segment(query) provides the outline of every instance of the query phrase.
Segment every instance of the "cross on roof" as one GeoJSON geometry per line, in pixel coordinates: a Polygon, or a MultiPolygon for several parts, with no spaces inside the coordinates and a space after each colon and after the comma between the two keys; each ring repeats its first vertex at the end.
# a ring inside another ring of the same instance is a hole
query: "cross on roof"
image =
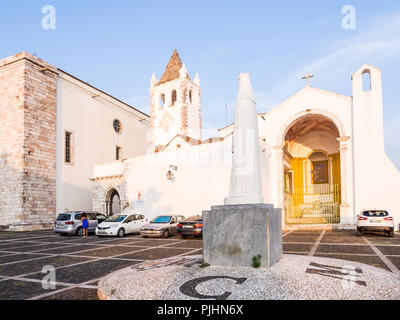
{"type": "Polygon", "coordinates": [[[310,85],[310,78],[312,78],[315,76],[311,74],[310,75],[307,71],[307,76],[302,77],[301,79],[307,79],[307,83],[306,86],[309,87],[310,85]]]}

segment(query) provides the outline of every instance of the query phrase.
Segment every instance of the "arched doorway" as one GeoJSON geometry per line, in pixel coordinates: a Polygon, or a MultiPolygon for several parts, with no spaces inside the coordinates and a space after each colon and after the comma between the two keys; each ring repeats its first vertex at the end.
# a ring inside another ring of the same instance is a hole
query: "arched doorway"
{"type": "Polygon", "coordinates": [[[341,176],[339,131],[336,125],[328,118],[322,115],[310,114],[297,119],[286,131],[283,152],[284,186],[284,207],[286,224],[333,224],[340,223],[341,183],[341,176]]]}
{"type": "Polygon", "coordinates": [[[105,207],[106,214],[110,216],[112,215],[121,213],[121,204],[119,192],[114,188],[112,188],[107,192],[105,200],[105,204],[106,208],[105,207]]]}

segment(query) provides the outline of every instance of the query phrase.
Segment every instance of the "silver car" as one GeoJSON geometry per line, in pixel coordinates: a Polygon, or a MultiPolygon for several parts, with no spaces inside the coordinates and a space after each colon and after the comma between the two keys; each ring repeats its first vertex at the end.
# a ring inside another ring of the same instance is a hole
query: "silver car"
{"type": "Polygon", "coordinates": [[[67,212],[59,214],[54,224],[54,232],[63,235],[77,235],[82,236],[82,225],[81,218],[83,214],[87,215],[89,219],[89,225],[88,232],[93,233],[95,232],[97,225],[103,221],[108,217],[100,213],[79,211],[74,212],[67,212]]]}
{"type": "Polygon", "coordinates": [[[179,223],[185,220],[185,217],[181,215],[162,215],[153,219],[150,223],[145,225],[140,229],[140,233],[142,237],[160,237],[167,238],[171,235],[174,235],[178,233],[177,227],[178,223],[179,223]]]}

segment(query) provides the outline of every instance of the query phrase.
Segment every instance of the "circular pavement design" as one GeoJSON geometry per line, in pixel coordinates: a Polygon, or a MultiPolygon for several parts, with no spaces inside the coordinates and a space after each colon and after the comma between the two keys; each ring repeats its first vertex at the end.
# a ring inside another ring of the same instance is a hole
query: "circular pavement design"
{"type": "Polygon", "coordinates": [[[171,258],[141,263],[112,273],[99,281],[98,292],[100,299],[115,300],[188,300],[192,299],[235,300],[358,300],[371,300],[400,299],[400,278],[392,273],[379,268],[355,262],[310,256],[285,255],[270,269],[261,268],[217,267],[211,266],[201,268],[202,255],[171,258]]]}

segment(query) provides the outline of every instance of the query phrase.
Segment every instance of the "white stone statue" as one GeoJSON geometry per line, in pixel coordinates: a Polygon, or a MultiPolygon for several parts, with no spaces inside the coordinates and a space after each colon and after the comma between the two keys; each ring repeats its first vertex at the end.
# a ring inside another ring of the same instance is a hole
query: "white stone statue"
{"type": "Polygon", "coordinates": [[[230,189],[230,194],[225,200],[225,205],[248,204],[257,204],[264,203],[262,192],[261,170],[260,151],[260,146],[256,105],[250,80],[250,75],[241,73],[239,77],[239,92],[236,104],[233,140],[233,156],[230,189]]]}

